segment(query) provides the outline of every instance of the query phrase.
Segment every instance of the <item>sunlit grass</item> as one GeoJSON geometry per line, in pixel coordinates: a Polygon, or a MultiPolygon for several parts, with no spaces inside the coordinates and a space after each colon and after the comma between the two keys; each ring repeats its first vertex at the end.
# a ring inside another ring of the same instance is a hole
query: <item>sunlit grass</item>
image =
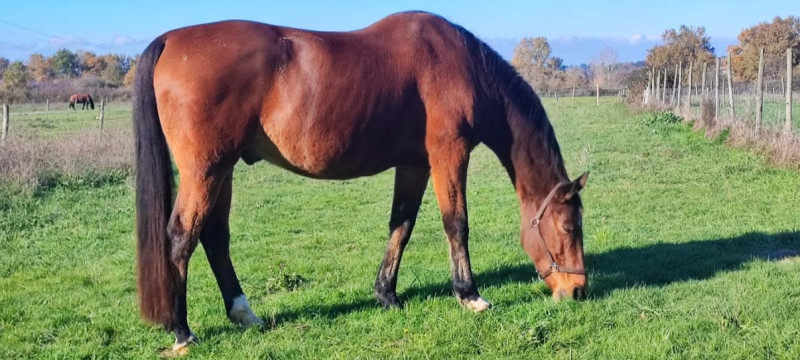
{"type": "MultiPolygon", "coordinates": [[[[372,284],[385,247],[393,181],[392,170],[371,178],[330,182],[302,178],[264,163],[236,168],[231,226],[233,261],[253,309],[270,324],[266,329],[241,330],[228,322],[215,281],[200,247],[190,265],[189,322],[202,341],[191,349],[190,357],[211,358],[656,358],[800,358],[800,261],[791,255],[800,252],[797,202],[798,172],[768,166],[762,157],[709,140],[682,125],[648,124],[610,97],[596,108],[594,98],[560,99],[544,99],[571,176],[590,169],[589,184],[582,194],[585,207],[584,229],[591,290],[589,301],[554,303],[519,245],[518,202],[506,175],[490,151],[481,146],[473,154],[468,185],[472,263],[482,295],[496,306],[479,316],[460,308],[451,294],[447,248],[432,188],[427,190],[416,229],[402,262],[398,290],[406,307],[386,312],[372,298],[372,284]],[[280,263],[305,280],[293,291],[275,289],[274,278],[281,276],[280,263]]],[[[96,187],[58,187],[37,197],[16,197],[0,210],[0,358],[152,358],[173,341],[171,335],[141,322],[137,313],[134,274],[133,193],[129,182],[96,187]]]]}

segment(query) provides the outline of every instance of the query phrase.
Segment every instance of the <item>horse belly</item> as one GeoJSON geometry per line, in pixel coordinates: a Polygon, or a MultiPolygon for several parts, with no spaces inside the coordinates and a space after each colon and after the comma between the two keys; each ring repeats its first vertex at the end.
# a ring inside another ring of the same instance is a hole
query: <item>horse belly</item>
{"type": "MultiPolygon", "coordinates": [[[[427,163],[427,158],[424,152],[423,132],[413,137],[413,131],[399,129],[394,133],[366,133],[343,135],[322,131],[308,131],[303,134],[295,134],[272,140],[266,131],[260,131],[242,152],[242,158],[248,165],[262,159],[280,167],[307,177],[326,179],[347,179],[376,174],[395,166],[427,163]]],[[[278,134],[292,134],[291,131],[282,131],[278,134]]]]}

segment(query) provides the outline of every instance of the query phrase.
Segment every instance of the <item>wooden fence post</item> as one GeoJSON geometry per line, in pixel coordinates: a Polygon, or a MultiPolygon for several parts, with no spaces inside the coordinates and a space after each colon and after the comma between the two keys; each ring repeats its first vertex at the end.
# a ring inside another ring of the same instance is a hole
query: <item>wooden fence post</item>
{"type": "Polygon", "coordinates": [[[675,70],[673,78],[673,84],[672,93],[671,97],[670,104],[674,106],[676,97],[676,91],[678,76],[678,66],[676,63],[675,68],[675,70]]]}
{"type": "Polygon", "coordinates": [[[600,82],[596,83],[596,103],[598,107],[599,105],[599,83],[600,82]]]}
{"type": "Polygon", "coordinates": [[[572,93],[572,99],[574,99],[575,95],[575,86],[573,86],[572,93]]]}
{"type": "Polygon", "coordinates": [[[728,54],[727,67],[728,93],[730,110],[729,108],[730,120],[734,120],[735,118],[733,95],[732,75],[731,64],[732,55],[730,52],[728,54]]]}
{"type": "Polygon", "coordinates": [[[46,102],[46,112],[49,112],[49,99],[47,99],[46,102]]]}
{"type": "Polygon", "coordinates": [[[763,60],[764,50],[765,49],[761,48],[759,62],[756,93],[756,123],[755,125],[757,130],[760,128],[762,120],[763,108],[763,66],[764,68],[763,60]]]}
{"type": "Polygon", "coordinates": [[[705,98],[706,93],[706,75],[707,65],[704,61],[703,66],[702,75],[701,94],[703,95],[702,98],[705,98]]]}
{"type": "Polygon", "coordinates": [[[2,136],[0,140],[4,141],[8,135],[9,127],[9,107],[7,104],[3,104],[2,109],[2,136]]]}
{"type": "Polygon", "coordinates": [[[787,63],[786,61],[787,66],[786,85],[786,114],[785,131],[792,132],[793,128],[792,119],[792,88],[791,90],[792,82],[792,48],[787,48],[787,63]]]}
{"type": "Polygon", "coordinates": [[[102,132],[104,124],[104,110],[105,100],[101,100],[100,105],[99,125],[100,131],[102,132]]]}
{"type": "Polygon", "coordinates": [[[689,74],[688,79],[688,89],[687,106],[687,110],[690,116],[691,114],[692,99],[693,79],[693,62],[690,62],[689,74]]]}
{"type": "Polygon", "coordinates": [[[655,88],[655,100],[660,103],[661,95],[661,72],[662,71],[658,70],[656,75],[655,88]]]}
{"type": "Polygon", "coordinates": [[[679,62],[678,79],[677,100],[675,105],[676,109],[680,108],[681,101],[682,85],[682,61],[679,62]]]}
{"type": "Polygon", "coordinates": [[[715,79],[714,83],[715,89],[715,110],[714,117],[715,121],[718,117],[719,105],[719,82],[720,78],[719,75],[720,61],[718,57],[716,58],[715,73],[715,79]]]}

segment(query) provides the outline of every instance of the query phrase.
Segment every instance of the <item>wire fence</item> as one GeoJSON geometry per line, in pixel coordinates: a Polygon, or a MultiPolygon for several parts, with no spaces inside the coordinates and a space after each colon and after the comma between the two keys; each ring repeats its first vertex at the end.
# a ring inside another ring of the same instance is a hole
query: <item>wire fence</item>
{"type": "Polygon", "coordinates": [[[648,84],[641,96],[641,105],[654,108],[671,108],[682,115],[694,120],[701,120],[707,124],[723,122],[743,124],[757,131],[790,131],[796,134],[800,132],[800,75],[791,62],[791,52],[787,50],[787,62],[782,71],[770,71],[766,77],[763,70],[763,59],[760,63],[759,78],[747,81],[738,80],[730,71],[729,60],[706,65],[688,64],[674,65],[659,69],[651,68],[648,77],[648,84]]]}

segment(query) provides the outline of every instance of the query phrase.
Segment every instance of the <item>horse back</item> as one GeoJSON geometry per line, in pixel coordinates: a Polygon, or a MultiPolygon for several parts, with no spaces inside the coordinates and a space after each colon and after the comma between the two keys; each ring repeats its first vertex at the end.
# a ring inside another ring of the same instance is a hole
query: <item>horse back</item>
{"type": "Polygon", "coordinates": [[[165,48],[155,68],[154,81],[161,119],[168,142],[180,143],[187,127],[195,130],[193,136],[214,140],[219,151],[234,151],[248,162],[264,159],[305,175],[326,178],[346,178],[372,174],[393,166],[426,162],[425,136],[431,131],[428,119],[433,115],[470,122],[472,99],[469,64],[459,47],[463,45],[456,29],[444,20],[433,15],[408,13],[391,16],[367,28],[352,32],[316,32],[241,21],[220,22],[181,29],[165,34],[165,48]]]}

